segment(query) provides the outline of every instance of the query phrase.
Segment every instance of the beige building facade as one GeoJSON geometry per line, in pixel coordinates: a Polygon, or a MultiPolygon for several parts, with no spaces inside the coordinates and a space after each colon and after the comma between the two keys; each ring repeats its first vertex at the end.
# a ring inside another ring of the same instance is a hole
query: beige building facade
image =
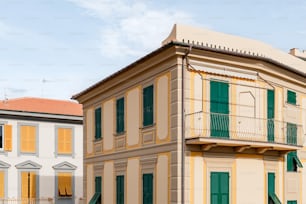
{"type": "Polygon", "coordinates": [[[175,25],[172,31],[161,47],[128,66],[72,97],[83,104],[84,118],[84,196],[87,203],[128,204],[174,203],[203,204],[301,203],[306,204],[306,169],[301,167],[306,166],[305,130],[306,126],[306,99],[305,78],[306,62],[294,56],[280,51],[260,42],[239,37],[182,25],[175,25]]]}

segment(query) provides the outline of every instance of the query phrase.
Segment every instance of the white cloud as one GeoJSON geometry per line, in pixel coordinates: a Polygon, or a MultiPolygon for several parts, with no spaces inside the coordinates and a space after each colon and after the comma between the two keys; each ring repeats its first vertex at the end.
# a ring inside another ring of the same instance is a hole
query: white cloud
{"type": "Polygon", "coordinates": [[[138,57],[142,56],[148,52],[157,48],[160,47],[162,40],[165,39],[170,32],[174,23],[184,23],[193,24],[193,20],[191,15],[183,11],[170,9],[162,10],[151,7],[143,2],[118,0],[69,0],[86,9],[86,13],[100,18],[103,22],[103,26],[101,26],[101,43],[100,47],[103,56],[110,58],[138,57]]]}

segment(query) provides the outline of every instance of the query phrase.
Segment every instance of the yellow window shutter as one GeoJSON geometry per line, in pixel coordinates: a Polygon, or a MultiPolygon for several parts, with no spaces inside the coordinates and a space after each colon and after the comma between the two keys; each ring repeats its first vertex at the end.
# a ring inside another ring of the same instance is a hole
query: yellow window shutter
{"type": "Polygon", "coordinates": [[[31,198],[36,198],[36,176],[35,172],[31,172],[30,175],[30,186],[31,184],[30,189],[30,194],[31,198]]]}
{"type": "Polygon", "coordinates": [[[29,129],[29,138],[28,142],[29,152],[34,153],[36,152],[36,127],[32,126],[30,126],[29,129]]]}
{"type": "Polygon", "coordinates": [[[28,172],[21,172],[21,197],[23,198],[27,198],[28,196],[28,172]]]}
{"type": "Polygon", "coordinates": [[[12,125],[4,125],[4,140],[5,138],[4,145],[4,150],[7,151],[12,151],[12,125]]]}
{"type": "Polygon", "coordinates": [[[58,192],[59,196],[64,196],[66,195],[65,190],[65,177],[64,173],[58,173],[58,192]]]}
{"type": "Polygon", "coordinates": [[[65,132],[63,128],[58,128],[58,153],[64,153],[64,140],[65,132]]]}
{"type": "Polygon", "coordinates": [[[4,171],[0,171],[0,198],[4,198],[4,190],[5,188],[4,183],[5,185],[4,181],[5,183],[4,179],[5,179],[4,175],[4,171]]]}
{"type": "Polygon", "coordinates": [[[72,130],[70,129],[66,129],[65,134],[65,152],[69,154],[73,153],[72,152],[72,130]]]}
{"type": "Polygon", "coordinates": [[[21,126],[20,129],[20,148],[21,152],[25,152],[26,148],[27,144],[26,146],[27,129],[27,126],[21,126]]]}
{"type": "Polygon", "coordinates": [[[72,177],[71,173],[68,173],[66,177],[66,185],[65,183],[66,195],[68,196],[72,196],[72,177]]]}

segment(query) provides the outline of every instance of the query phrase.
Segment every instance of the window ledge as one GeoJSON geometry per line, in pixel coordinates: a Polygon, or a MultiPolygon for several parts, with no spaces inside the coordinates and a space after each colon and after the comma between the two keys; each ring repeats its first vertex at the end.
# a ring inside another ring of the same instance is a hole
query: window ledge
{"type": "Polygon", "coordinates": [[[115,132],[114,136],[121,136],[125,135],[126,131],[122,131],[124,132],[116,133],[115,132]]]}
{"type": "Polygon", "coordinates": [[[145,126],[140,127],[140,129],[144,130],[142,129],[148,129],[153,128],[157,125],[154,123],[153,124],[145,126]]]}
{"type": "Polygon", "coordinates": [[[96,138],[98,139],[93,140],[93,142],[99,142],[103,140],[102,136],[101,138],[96,138]]]}

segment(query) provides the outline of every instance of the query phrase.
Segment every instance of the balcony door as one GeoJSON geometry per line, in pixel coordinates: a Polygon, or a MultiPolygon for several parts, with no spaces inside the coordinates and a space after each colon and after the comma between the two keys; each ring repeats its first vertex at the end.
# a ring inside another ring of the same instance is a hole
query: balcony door
{"type": "Polygon", "coordinates": [[[229,87],[228,83],[224,82],[215,81],[211,81],[210,84],[210,124],[211,136],[214,137],[229,138],[229,87]]]}

